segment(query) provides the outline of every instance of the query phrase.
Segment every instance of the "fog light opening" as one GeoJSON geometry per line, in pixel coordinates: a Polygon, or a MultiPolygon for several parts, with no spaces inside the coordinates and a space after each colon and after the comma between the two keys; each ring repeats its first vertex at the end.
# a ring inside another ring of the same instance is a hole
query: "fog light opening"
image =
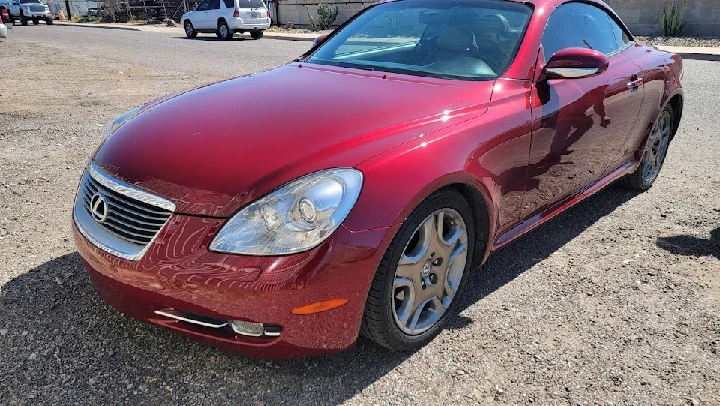
{"type": "Polygon", "coordinates": [[[282,331],[282,327],[274,324],[266,324],[237,320],[233,320],[229,322],[232,330],[239,335],[255,337],[268,336],[279,336],[282,331]]]}

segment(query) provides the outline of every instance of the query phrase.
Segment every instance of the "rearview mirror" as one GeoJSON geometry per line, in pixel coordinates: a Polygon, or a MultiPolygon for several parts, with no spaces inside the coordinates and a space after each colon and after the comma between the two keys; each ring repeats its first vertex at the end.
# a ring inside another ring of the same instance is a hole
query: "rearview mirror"
{"type": "Polygon", "coordinates": [[[327,38],[328,34],[324,34],[319,36],[314,40],[313,45],[313,47],[316,46],[321,43],[327,38]]]}
{"type": "Polygon", "coordinates": [[[567,79],[580,78],[597,75],[605,71],[609,65],[609,60],[602,52],[584,48],[565,48],[552,55],[543,70],[543,75],[545,79],[554,79],[563,78],[567,79]]]}

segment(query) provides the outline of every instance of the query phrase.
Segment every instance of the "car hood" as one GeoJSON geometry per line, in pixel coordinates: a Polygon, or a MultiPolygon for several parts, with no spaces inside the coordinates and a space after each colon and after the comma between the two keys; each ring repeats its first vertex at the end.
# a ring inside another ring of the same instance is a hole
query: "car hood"
{"type": "Polygon", "coordinates": [[[487,111],[494,82],[475,82],[416,77],[307,64],[292,63],[272,70],[207,86],[152,104],[123,125],[100,146],[93,160],[108,173],[124,181],[172,200],[180,213],[221,217],[229,216],[245,204],[295,178],[319,170],[335,167],[353,167],[370,158],[402,143],[477,116],[487,111]]]}

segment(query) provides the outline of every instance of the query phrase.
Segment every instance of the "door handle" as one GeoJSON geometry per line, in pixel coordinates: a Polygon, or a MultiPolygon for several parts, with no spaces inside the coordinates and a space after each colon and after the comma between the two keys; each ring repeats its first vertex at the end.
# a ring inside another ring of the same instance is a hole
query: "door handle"
{"type": "Polygon", "coordinates": [[[640,87],[643,83],[643,80],[638,78],[637,76],[633,75],[631,78],[630,82],[627,84],[627,88],[633,90],[631,89],[636,89],[640,87]]]}

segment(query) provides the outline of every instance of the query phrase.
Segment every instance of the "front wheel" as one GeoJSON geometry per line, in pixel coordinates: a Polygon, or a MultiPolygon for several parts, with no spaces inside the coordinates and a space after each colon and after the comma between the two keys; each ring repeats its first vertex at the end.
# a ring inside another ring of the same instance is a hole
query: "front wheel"
{"type": "Polygon", "coordinates": [[[27,26],[28,24],[28,20],[22,13],[20,16],[21,25],[23,26],[27,26]]]}
{"type": "Polygon", "coordinates": [[[252,31],[251,34],[251,38],[255,40],[257,40],[263,37],[263,31],[252,31]]]}
{"type": "Polygon", "coordinates": [[[627,176],[625,180],[626,186],[631,189],[640,191],[644,191],[650,188],[657,178],[664,162],[670,142],[674,135],[675,130],[674,113],[672,106],[666,105],[658,117],[649,136],[641,162],[635,172],[627,176]]]}
{"type": "Polygon", "coordinates": [[[232,39],[233,35],[233,31],[229,29],[229,27],[225,21],[221,21],[218,23],[217,32],[217,36],[220,38],[224,40],[228,40],[232,39]]]}
{"type": "Polygon", "coordinates": [[[426,344],[439,333],[457,304],[459,295],[466,280],[473,259],[475,232],[471,208],[462,195],[452,190],[442,190],[432,195],[422,202],[405,221],[388,248],[374,277],[367,299],[361,330],[363,334],[380,345],[395,350],[413,350],[426,344]]]}
{"type": "Polygon", "coordinates": [[[33,25],[38,25],[39,23],[39,19],[37,18],[33,18],[33,25]]]}
{"type": "Polygon", "coordinates": [[[197,32],[190,21],[186,21],[184,25],[184,28],[187,38],[194,38],[197,36],[197,32]]]}

